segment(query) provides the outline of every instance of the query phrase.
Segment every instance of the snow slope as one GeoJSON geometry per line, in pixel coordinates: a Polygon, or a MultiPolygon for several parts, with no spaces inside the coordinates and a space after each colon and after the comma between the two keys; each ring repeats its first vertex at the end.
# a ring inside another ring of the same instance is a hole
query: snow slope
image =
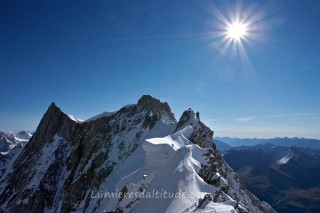
{"type": "Polygon", "coordinates": [[[67,115],[70,119],[78,123],[81,123],[85,121],[83,120],[78,118],[72,115],[67,115]]]}
{"type": "Polygon", "coordinates": [[[5,132],[0,132],[0,186],[0,192],[1,192],[5,185],[7,177],[12,171],[12,167],[14,162],[18,157],[25,146],[25,145],[33,135],[30,132],[26,131],[12,131],[7,133],[5,132]]]}
{"type": "Polygon", "coordinates": [[[104,112],[100,114],[99,114],[84,121],[84,122],[88,122],[93,121],[100,118],[105,117],[111,116],[112,115],[116,113],[117,112],[104,112]]]}
{"type": "Polygon", "coordinates": [[[235,208],[246,210],[253,212],[261,212],[258,208],[254,207],[249,197],[244,193],[237,194],[239,200],[237,201],[221,191],[223,187],[229,187],[235,191],[240,189],[240,185],[234,178],[234,173],[225,178],[218,171],[213,178],[218,180],[218,185],[207,184],[199,174],[202,165],[208,164],[206,156],[209,151],[209,148],[202,148],[187,139],[194,129],[191,125],[185,125],[185,127],[179,131],[161,138],[159,137],[146,139],[139,148],[120,165],[105,182],[100,188],[104,190],[97,192],[91,192],[92,199],[90,204],[89,211],[93,211],[99,205],[98,212],[118,210],[125,212],[131,212],[136,213],[143,212],[147,209],[152,209],[152,212],[158,213],[167,212],[237,212],[235,208]],[[217,197],[216,202],[210,201],[200,203],[206,197],[217,197]],[[118,193],[115,197],[109,195],[113,193],[118,193]],[[103,198],[97,198],[99,193],[103,198]]]}
{"type": "Polygon", "coordinates": [[[286,164],[290,161],[289,160],[295,157],[295,154],[293,150],[292,152],[291,148],[289,152],[287,155],[276,161],[276,164],[281,165],[286,164]]]}

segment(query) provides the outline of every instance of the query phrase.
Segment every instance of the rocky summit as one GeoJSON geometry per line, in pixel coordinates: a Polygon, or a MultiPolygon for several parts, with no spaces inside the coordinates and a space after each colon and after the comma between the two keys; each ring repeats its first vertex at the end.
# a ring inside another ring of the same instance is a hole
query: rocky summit
{"type": "Polygon", "coordinates": [[[213,131],[201,122],[199,113],[189,109],[182,114],[181,118],[177,121],[168,104],[148,95],[144,95],[134,104],[125,106],[113,113],[104,113],[91,119],[80,122],[72,116],[64,114],[54,103],[51,104],[29,142],[13,155],[6,160],[0,181],[0,212],[144,212],[152,209],[152,212],[275,212],[268,204],[259,200],[242,186],[233,170],[223,160],[212,141],[213,131]]]}

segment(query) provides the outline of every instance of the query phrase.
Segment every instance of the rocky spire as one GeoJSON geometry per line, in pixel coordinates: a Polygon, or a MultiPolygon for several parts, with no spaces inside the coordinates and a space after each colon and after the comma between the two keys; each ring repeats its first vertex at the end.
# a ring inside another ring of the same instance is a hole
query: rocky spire
{"type": "Polygon", "coordinates": [[[17,160],[17,164],[19,164],[29,157],[33,153],[38,153],[42,149],[45,144],[52,142],[52,139],[55,134],[60,134],[66,139],[70,141],[73,134],[76,126],[76,122],[72,120],[65,114],[61,110],[53,101],[41,120],[38,126],[36,131],[33,136],[27,144],[23,151],[17,160]]]}
{"type": "Polygon", "coordinates": [[[176,130],[177,131],[178,131],[184,128],[189,125],[194,129],[192,134],[190,135],[188,139],[192,142],[199,145],[199,146],[204,148],[208,148],[212,147],[212,140],[213,134],[214,132],[200,121],[200,113],[198,112],[195,113],[190,107],[188,110],[184,111],[177,125],[176,130]]]}
{"type": "Polygon", "coordinates": [[[62,112],[60,108],[56,106],[56,105],[53,101],[44,115],[39,124],[33,138],[35,138],[33,141],[32,138],[28,144],[28,145],[32,146],[35,140],[38,144],[34,146],[38,147],[40,146],[39,141],[42,141],[42,143],[45,143],[51,140],[51,139],[57,132],[63,135],[65,139],[70,140],[72,132],[71,129],[74,129],[76,122],[70,119],[67,115],[62,112]]]}
{"type": "Polygon", "coordinates": [[[160,118],[163,113],[166,113],[172,121],[176,121],[175,117],[170,108],[167,102],[161,102],[160,100],[153,97],[149,95],[143,95],[138,101],[137,106],[145,110],[147,110],[159,115],[158,117],[160,118]]]}
{"type": "Polygon", "coordinates": [[[195,120],[196,122],[195,117],[196,119],[194,111],[190,108],[188,110],[184,111],[178,122],[176,130],[177,130],[181,129],[187,125],[192,125],[195,120]]]}

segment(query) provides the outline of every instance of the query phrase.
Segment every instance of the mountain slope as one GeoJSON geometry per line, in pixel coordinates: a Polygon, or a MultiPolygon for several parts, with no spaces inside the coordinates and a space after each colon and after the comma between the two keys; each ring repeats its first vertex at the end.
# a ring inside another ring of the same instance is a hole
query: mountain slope
{"type": "Polygon", "coordinates": [[[28,142],[32,135],[30,132],[26,131],[8,132],[10,133],[2,132],[0,130],[0,152],[2,152],[2,154],[5,154],[11,150],[16,146],[21,143],[26,144],[24,143],[28,142]]]}
{"type": "Polygon", "coordinates": [[[256,194],[259,198],[268,201],[278,212],[320,212],[319,200],[320,184],[320,151],[310,149],[295,147],[281,147],[270,144],[265,144],[248,147],[241,147],[230,150],[223,156],[226,161],[239,175],[241,180],[248,189],[256,194]]]}
{"type": "Polygon", "coordinates": [[[150,96],[142,96],[136,104],[126,106],[113,113],[107,113],[84,122],[80,122],[63,113],[53,102],[45,114],[33,136],[14,162],[0,189],[0,203],[2,211],[9,212],[99,212],[103,211],[140,212],[151,205],[159,207],[154,212],[201,212],[226,210],[230,211],[273,212],[272,208],[267,204],[260,201],[253,195],[242,187],[233,171],[223,160],[212,143],[213,132],[200,121],[199,113],[195,113],[190,109],[185,111],[177,122],[168,104],[160,101],[150,96]],[[154,190],[193,195],[185,199],[177,198],[141,198],[130,194],[148,195],[154,190]],[[119,196],[111,197],[106,195],[115,192],[121,192],[119,196]]]}
{"type": "Polygon", "coordinates": [[[214,143],[216,144],[217,149],[221,152],[228,150],[232,148],[233,147],[229,145],[229,144],[216,139],[214,139],[214,143]]]}

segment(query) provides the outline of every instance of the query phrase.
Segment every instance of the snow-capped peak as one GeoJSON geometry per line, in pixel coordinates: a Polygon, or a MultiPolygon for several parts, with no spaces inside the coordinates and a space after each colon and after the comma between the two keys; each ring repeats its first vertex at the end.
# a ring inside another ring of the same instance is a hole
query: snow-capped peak
{"type": "Polygon", "coordinates": [[[290,148],[290,150],[288,154],[275,162],[279,165],[287,164],[291,159],[293,159],[296,155],[294,148],[290,148]]]}
{"type": "Polygon", "coordinates": [[[124,107],[112,114],[104,114],[100,117],[89,122],[77,123],[71,118],[65,114],[53,103],[43,117],[34,135],[22,151],[10,161],[11,169],[0,182],[0,211],[8,212],[32,211],[47,212],[144,212],[151,208],[154,212],[208,212],[233,212],[237,211],[264,212],[273,212],[272,208],[260,201],[242,187],[233,171],[224,161],[216,149],[212,142],[213,131],[200,121],[199,114],[190,109],[185,111],[177,122],[168,104],[148,95],[144,95],[139,100],[137,104],[124,107]],[[169,197],[155,197],[155,191],[165,196],[164,192],[171,193],[169,197]],[[121,192],[121,196],[110,197],[106,194],[121,192]]]}
{"type": "Polygon", "coordinates": [[[31,137],[32,137],[32,133],[28,131],[12,131],[8,132],[0,132],[0,152],[4,153],[2,154],[7,154],[15,147],[20,144],[21,144],[22,147],[26,142],[28,142],[31,137]]]}

